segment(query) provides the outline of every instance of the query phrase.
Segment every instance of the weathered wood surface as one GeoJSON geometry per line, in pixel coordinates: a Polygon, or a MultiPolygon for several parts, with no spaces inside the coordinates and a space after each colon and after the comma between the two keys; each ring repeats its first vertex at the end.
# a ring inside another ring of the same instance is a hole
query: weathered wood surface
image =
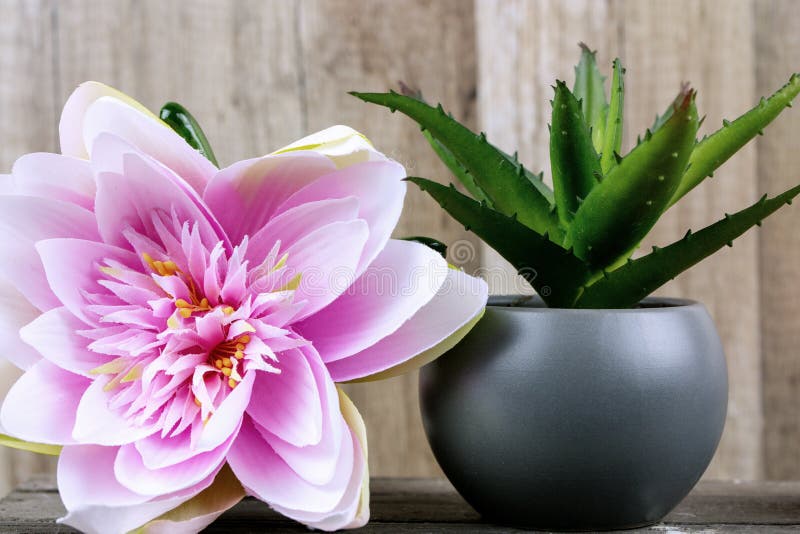
{"type": "MultiPolygon", "coordinates": [[[[661,524],[629,532],[800,532],[800,482],[733,482],[703,481],[661,524]]],[[[491,533],[510,532],[517,530],[481,522],[479,516],[456,492],[447,480],[412,478],[378,478],[372,480],[371,521],[361,532],[474,532],[491,533]]],[[[22,486],[0,502],[0,531],[21,533],[72,532],[70,528],[54,523],[54,519],[65,512],[51,478],[39,477],[22,486]]],[[[281,517],[259,501],[248,498],[219,518],[206,532],[308,532],[305,528],[281,517]]]]}
{"type": "MultiPolygon", "coordinates": [[[[223,164],[269,151],[314,130],[340,121],[360,129],[411,172],[448,182],[448,175],[410,121],[349,98],[345,90],[384,90],[402,80],[425,91],[427,99],[442,101],[447,109],[509,150],[517,149],[532,169],[548,171],[547,124],[553,78],[571,79],[580,40],[599,50],[601,65],[620,55],[627,66],[626,148],[670,99],[682,80],[691,80],[700,91],[699,105],[706,114],[705,132],[719,125],[723,116],[740,113],[800,68],[800,4],[795,0],[461,0],[374,0],[366,3],[343,0],[197,0],[189,3],[148,0],[0,0],[0,173],[8,170],[16,157],[27,152],[57,149],[56,128],[59,110],[69,92],[80,82],[92,78],[115,85],[154,108],[170,98],[185,103],[201,120],[223,164]]],[[[661,292],[704,300],[719,326],[730,364],[731,400],[726,433],[709,473],[711,477],[800,478],[800,287],[796,282],[800,270],[800,211],[795,207],[783,212],[727,250],[679,278],[661,292]]],[[[727,164],[715,178],[694,191],[661,222],[648,244],[664,244],[757,198],[762,191],[777,192],[799,180],[800,152],[795,149],[800,115],[796,108],[767,129],[767,135],[727,164]]],[[[376,384],[347,386],[369,428],[371,470],[378,476],[424,476],[440,474],[424,440],[418,414],[416,374],[376,384]]],[[[458,245],[454,259],[469,270],[482,266],[496,292],[525,287],[508,283],[508,267],[411,186],[398,235],[427,234],[458,245]]],[[[0,449],[0,496],[32,472],[52,470],[53,460],[0,449]]],[[[0,368],[0,397],[15,375],[7,366],[0,368]]]]}

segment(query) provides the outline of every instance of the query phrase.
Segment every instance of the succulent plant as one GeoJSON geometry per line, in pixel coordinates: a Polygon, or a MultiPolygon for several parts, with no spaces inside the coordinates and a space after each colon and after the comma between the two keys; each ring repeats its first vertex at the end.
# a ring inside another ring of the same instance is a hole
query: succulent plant
{"type": "Polygon", "coordinates": [[[475,134],[438,106],[429,106],[418,93],[351,93],[358,98],[403,113],[419,124],[434,150],[470,195],[461,194],[456,188],[418,177],[407,178],[433,197],[453,217],[505,257],[536,290],[548,306],[574,308],[624,308],[634,306],[661,285],[731,242],[800,193],[800,185],[771,198],[765,196],[749,207],[696,232],[689,230],[681,240],[633,260],[632,255],[663,213],[717,169],[783,111],[800,91],[800,75],[794,73],[787,84],[736,120],[723,122],[722,128],[698,141],[696,137],[700,122],[695,104],[695,91],[685,84],[675,99],[625,156],[621,155],[625,70],[618,59],[614,61],[609,102],[605,93],[605,79],[598,70],[594,53],[583,45],[572,92],[562,80],[555,83],[550,130],[550,153],[553,190],[542,181],[542,174],[531,173],[516,158],[490,144],[483,133],[475,134]]]}

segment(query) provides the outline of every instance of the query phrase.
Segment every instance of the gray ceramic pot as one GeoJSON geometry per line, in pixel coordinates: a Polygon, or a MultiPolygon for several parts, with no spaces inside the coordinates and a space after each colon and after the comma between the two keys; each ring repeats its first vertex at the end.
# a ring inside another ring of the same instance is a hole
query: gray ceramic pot
{"type": "Polygon", "coordinates": [[[640,308],[625,310],[546,309],[538,300],[502,297],[491,301],[484,317],[462,343],[420,372],[420,390],[423,422],[430,445],[442,469],[463,497],[482,515],[492,522],[550,529],[583,530],[631,528],[658,522],[688,494],[709,464],[721,437],[727,408],[727,374],[723,351],[711,318],[701,304],[687,300],[647,299],[640,308]]]}

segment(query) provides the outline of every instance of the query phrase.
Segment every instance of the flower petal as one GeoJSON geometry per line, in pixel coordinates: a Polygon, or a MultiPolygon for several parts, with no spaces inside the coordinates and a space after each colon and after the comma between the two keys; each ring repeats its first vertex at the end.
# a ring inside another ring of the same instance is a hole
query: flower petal
{"type": "Polygon", "coordinates": [[[118,99],[139,112],[156,125],[166,128],[166,125],[162,122],[143,105],[121,92],[104,84],[93,81],[89,81],[80,85],[69,97],[62,111],[59,126],[59,132],[61,144],[61,150],[63,154],[87,160],[90,152],[85,144],[83,135],[85,114],[90,106],[99,99],[105,97],[112,97],[118,99]]]}
{"type": "Polygon", "coordinates": [[[65,446],[59,459],[58,468],[58,489],[68,513],[58,521],[87,533],[124,534],[173,509],[197,495],[211,484],[211,478],[184,492],[168,494],[158,499],[132,492],[120,484],[114,475],[114,464],[118,451],[118,447],[105,447],[90,445],[65,446]]]}
{"type": "Polygon", "coordinates": [[[133,443],[120,447],[114,465],[115,478],[125,487],[134,492],[155,497],[195,486],[203,480],[219,471],[234,438],[232,434],[228,440],[215,449],[205,452],[201,452],[180,463],[157,469],[150,469],[145,465],[141,455],[133,443]]]}
{"type": "Polygon", "coordinates": [[[358,277],[384,248],[400,217],[407,185],[402,181],[406,174],[405,169],[394,161],[385,161],[361,163],[322,177],[300,190],[279,207],[279,212],[322,199],[356,197],[359,202],[358,217],[366,221],[369,226],[369,237],[356,273],[358,277]]]}
{"type": "Polygon", "coordinates": [[[301,522],[314,529],[326,531],[332,531],[347,528],[358,528],[365,525],[369,519],[369,474],[367,460],[367,454],[366,429],[360,415],[348,397],[339,389],[339,398],[343,415],[353,434],[354,452],[354,469],[346,490],[341,500],[334,510],[327,513],[316,513],[303,510],[294,510],[276,506],[275,509],[285,515],[301,522]]]}
{"type": "Polygon", "coordinates": [[[334,166],[326,157],[310,152],[298,152],[281,155],[269,156],[241,161],[219,172],[209,183],[202,197],[233,242],[240,242],[245,235],[254,236],[273,216],[277,207],[292,194],[318,178],[335,170],[334,166]]]}
{"type": "Polygon", "coordinates": [[[101,261],[108,259],[133,267],[138,260],[135,255],[128,251],[99,242],[76,239],[62,238],[39,241],[36,246],[44,268],[49,286],[60,302],[74,315],[89,325],[99,326],[95,318],[88,315],[85,309],[87,305],[86,294],[108,294],[107,289],[97,283],[100,276],[101,261]]]}
{"type": "Polygon", "coordinates": [[[243,416],[251,398],[255,376],[255,372],[250,372],[245,375],[242,380],[220,405],[211,418],[205,425],[195,446],[196,451],[208,451],[216,448],[226,441],[231,436],[237,433],[243,416]]]}
{"type": "Polygon", "coordinates": [[[369,140],[362,134],[347,126],[336,125],[305,137],[273,153],[280,154],[295,151],[313,151],[326,156],[332,160],[338,168],[342,168],[366,161],[382,160],[387,159],[381,153],[375,150],[369,140]]]}
{"type": "Polygon", "coordinates": [[[83,131],[84,141],[91,155],[91,159],[95,159],[96,141],[100,136],[110,134],[125,141],[153,159],[164,165],[188,183],[196,192],[201,193],[217,171],[216,167],[198,151],[193,148],[180,136],[159,120],[154,120],[136,109],[116,98],[110,97],[103,97],[90,104],[84,116],[83,131]]]}
{"type": "Polygon", "coordinates": [[[272,219],[250,239],[247,250],[247,258],[257,265],[264,261],[276,242],[280,241],[281,246],[285,249],[310,233],[322,227],[335,222],[351,221],[358,217],[358,199],[354,197],[339,198],[315,201],[302,204],[281,213],[272,219]]]}
{"type": "Polygon", "coordinates": [[[179,176],[121,139],[105,133],[95,140],[92,164],[97,174],[97,184],[98,188],[95,206],[98,227],[101,235],[106,243],[126,248],[131,248],[123,233],[129,227],[145,236],[158,236],[152,217],[159,212],[169,216],[174,212],[180,221],[197,224],[204,243],[211,247],[225,237],[220,227],[200,198],[179,176]]]}
{"type": "Polygon", "coordinates": [[[392,240],[359,279],[338,300],[296,326],[303,337],[312,341],[325,362],[329,363],[362,351],[395,331],[434,297],[445,281],[449,270],[446,261],[437,253],[424,245],[406,241],[392,240]]]}
{"type": "Polygon", "coordinates": [[[19,331],[19,335],[29,346],[34,348],[39,354],[52,363],[65,370],[89,377],[89,371],[107,362],[108,357],[89,350],[87,346],[87,340],[76,333],[87,326],[64,307],[58,307],[43,313],[19,331]]]}
{"type": "Polygon", "coordinates": [[[287,258],[286,267],[287,278],[297,275],[301,276],[299,285],[294,294],[294,301],[307,301],[306,305],[298,315],[297,320],[312,315],[335,300],[350,287],[353,282],[358,264],[368,237],[368,226],[361,218],[353,221],[332,223],[309,234],[286,249],[287,258]]]}
{"type": "Polygon", "coordinates": [[[7,394],[0,411],[0,426],[9,434],[19,439],[46,444],[73,444],[72,431],[75,424],[77,407],[82,395],[90,383],[86,378],[65,371],[45,360],[41,360],[30,368],[23,376],[18,379],[7,394]]]}
{"type": "Polygon", "coordinates": [[[313,371],[304,353],[298,349],[281,352],[276,366],[281,372],[275,373],[256,371],[251,400],[246,412],[254,421],[282,440],[298,447],[318,444],[322,436],[322,401],[313,371]]]}
{"type": "Polygon", "coordinates": [[[72,203],[89,210],[93,210],[96,187],[91,167],[87,161],[73,157],[49,153],[30,153],[22,156],[14,163],[7,192],[13,194],[48,198],[72,203]]]}
{"type": "Polygon", "coordinates": [[[481,318],[488,298],[488,286],[482,279],[469,276],[457,269],[450,269],[446,280],[437,295],[396,331],[364,350],[345,358],[328,363],[328,367],[335,381],[340,382],[365,378],[371,380],[388,378],[409,372],[432,361],[457,344],[481,318]]]}
{"type": "Polygon", "coordinates": [[[303,350],[303,357],[307,358],[313,373],[314,386],[321,400],[320,427],[319,438],[313,443],[307,445],[291,443],[281,438],[267,427],[257,424],[258,430],[276,453],[287,463],[292,470],[305,480],[316,485],[328,484],[335,476],[342,444],[342,434],[346,432],[346,424],[339,410],[339,401],[334,383],[319,356],[311,346],[305,346],[303,350]]]}
{"type": "Polygon", "coordinates": [[[117,446],[131,443],[155,433],[158,429],[154,424],[139,426],[134,425],[130,420],[117,411],[111,409],[109,404],[112,393],[105,389],[111,378],[106,375],[95,379],[83,394],[74,412],[74,428],[71,434],[76,442],[86,444],[93,444],[109,446],[117,446]]]}
{"type": "Polygon", "coordinates": [[[41,355],[37,353],[34,349],[23,341],[20,335],[20,329],[35,318],[41,313],[11,284],[0,277],[0,357],[4,357],[16,366],[24,370],[28,369],[41,359],[41,355]]]}
{"type": "Polygon", "coordinates": [[[225,511],[231,508],[245,496],[245,491],[229,467],[225,465],[215,477],[213,484],[194,497],[143,526],[132,534],[172,534],[176,532],[198,532],[210,524],[225,511]]]}
{"type": "Polygon", "coordinates": [[[354,447],[352,435],[348,432],[342,436],[342,445],[335,475],[329,483],[322,485],[314,485],[303,479],[270,447],[249,417],[245,417],[239,434],[228,455],[228,462],[246,490],[271,506],[309,512],[328,513],[334,510],[345,495],[354,471],[354,447]]]}
{"type": "Polygon", "coordinates": [[[60,305],[47,283],[42,263],[34,246],[40,240],[53,238],[72,237],[99,240],[95,218],[91,212],[72,204],[51,199],[13,195],[0,197],[0,230],[3,234],[3,253],[0,257],[0,276],[13,283],[17,288],[34,306],[44,311],[60,305]]]}

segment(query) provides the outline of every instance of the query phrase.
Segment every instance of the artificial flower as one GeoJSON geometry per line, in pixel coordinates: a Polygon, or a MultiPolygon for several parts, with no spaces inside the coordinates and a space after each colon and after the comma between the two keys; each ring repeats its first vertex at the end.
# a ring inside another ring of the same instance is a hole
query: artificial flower
{"type": "Polygon", "coordinates": [[[66,102],[59,128],[62,154],[25,154],[0,181],[0,224],[5,234],[0,262],[0,338],[4,355],[25,371],[4,399],[0,420],[7,442],[59,446],[58,487],[68,514],[61,521],[86,532],[196,532],[249,493],[286,516],[323,531],[357,527],[369,520],[367,446],[362,417],[335,383],[390,376],[426,363],[454,344],[480,318],[487,296],[486,283],[449,268],[440,255],[419,243],[391,239],[405,195],[404,167],[377,152],[363,136],[344,126],[333,127],[266,156],[242,161],[220,170],[140,104],[102,84],[90,82],[79,87],[66,102]]]}

